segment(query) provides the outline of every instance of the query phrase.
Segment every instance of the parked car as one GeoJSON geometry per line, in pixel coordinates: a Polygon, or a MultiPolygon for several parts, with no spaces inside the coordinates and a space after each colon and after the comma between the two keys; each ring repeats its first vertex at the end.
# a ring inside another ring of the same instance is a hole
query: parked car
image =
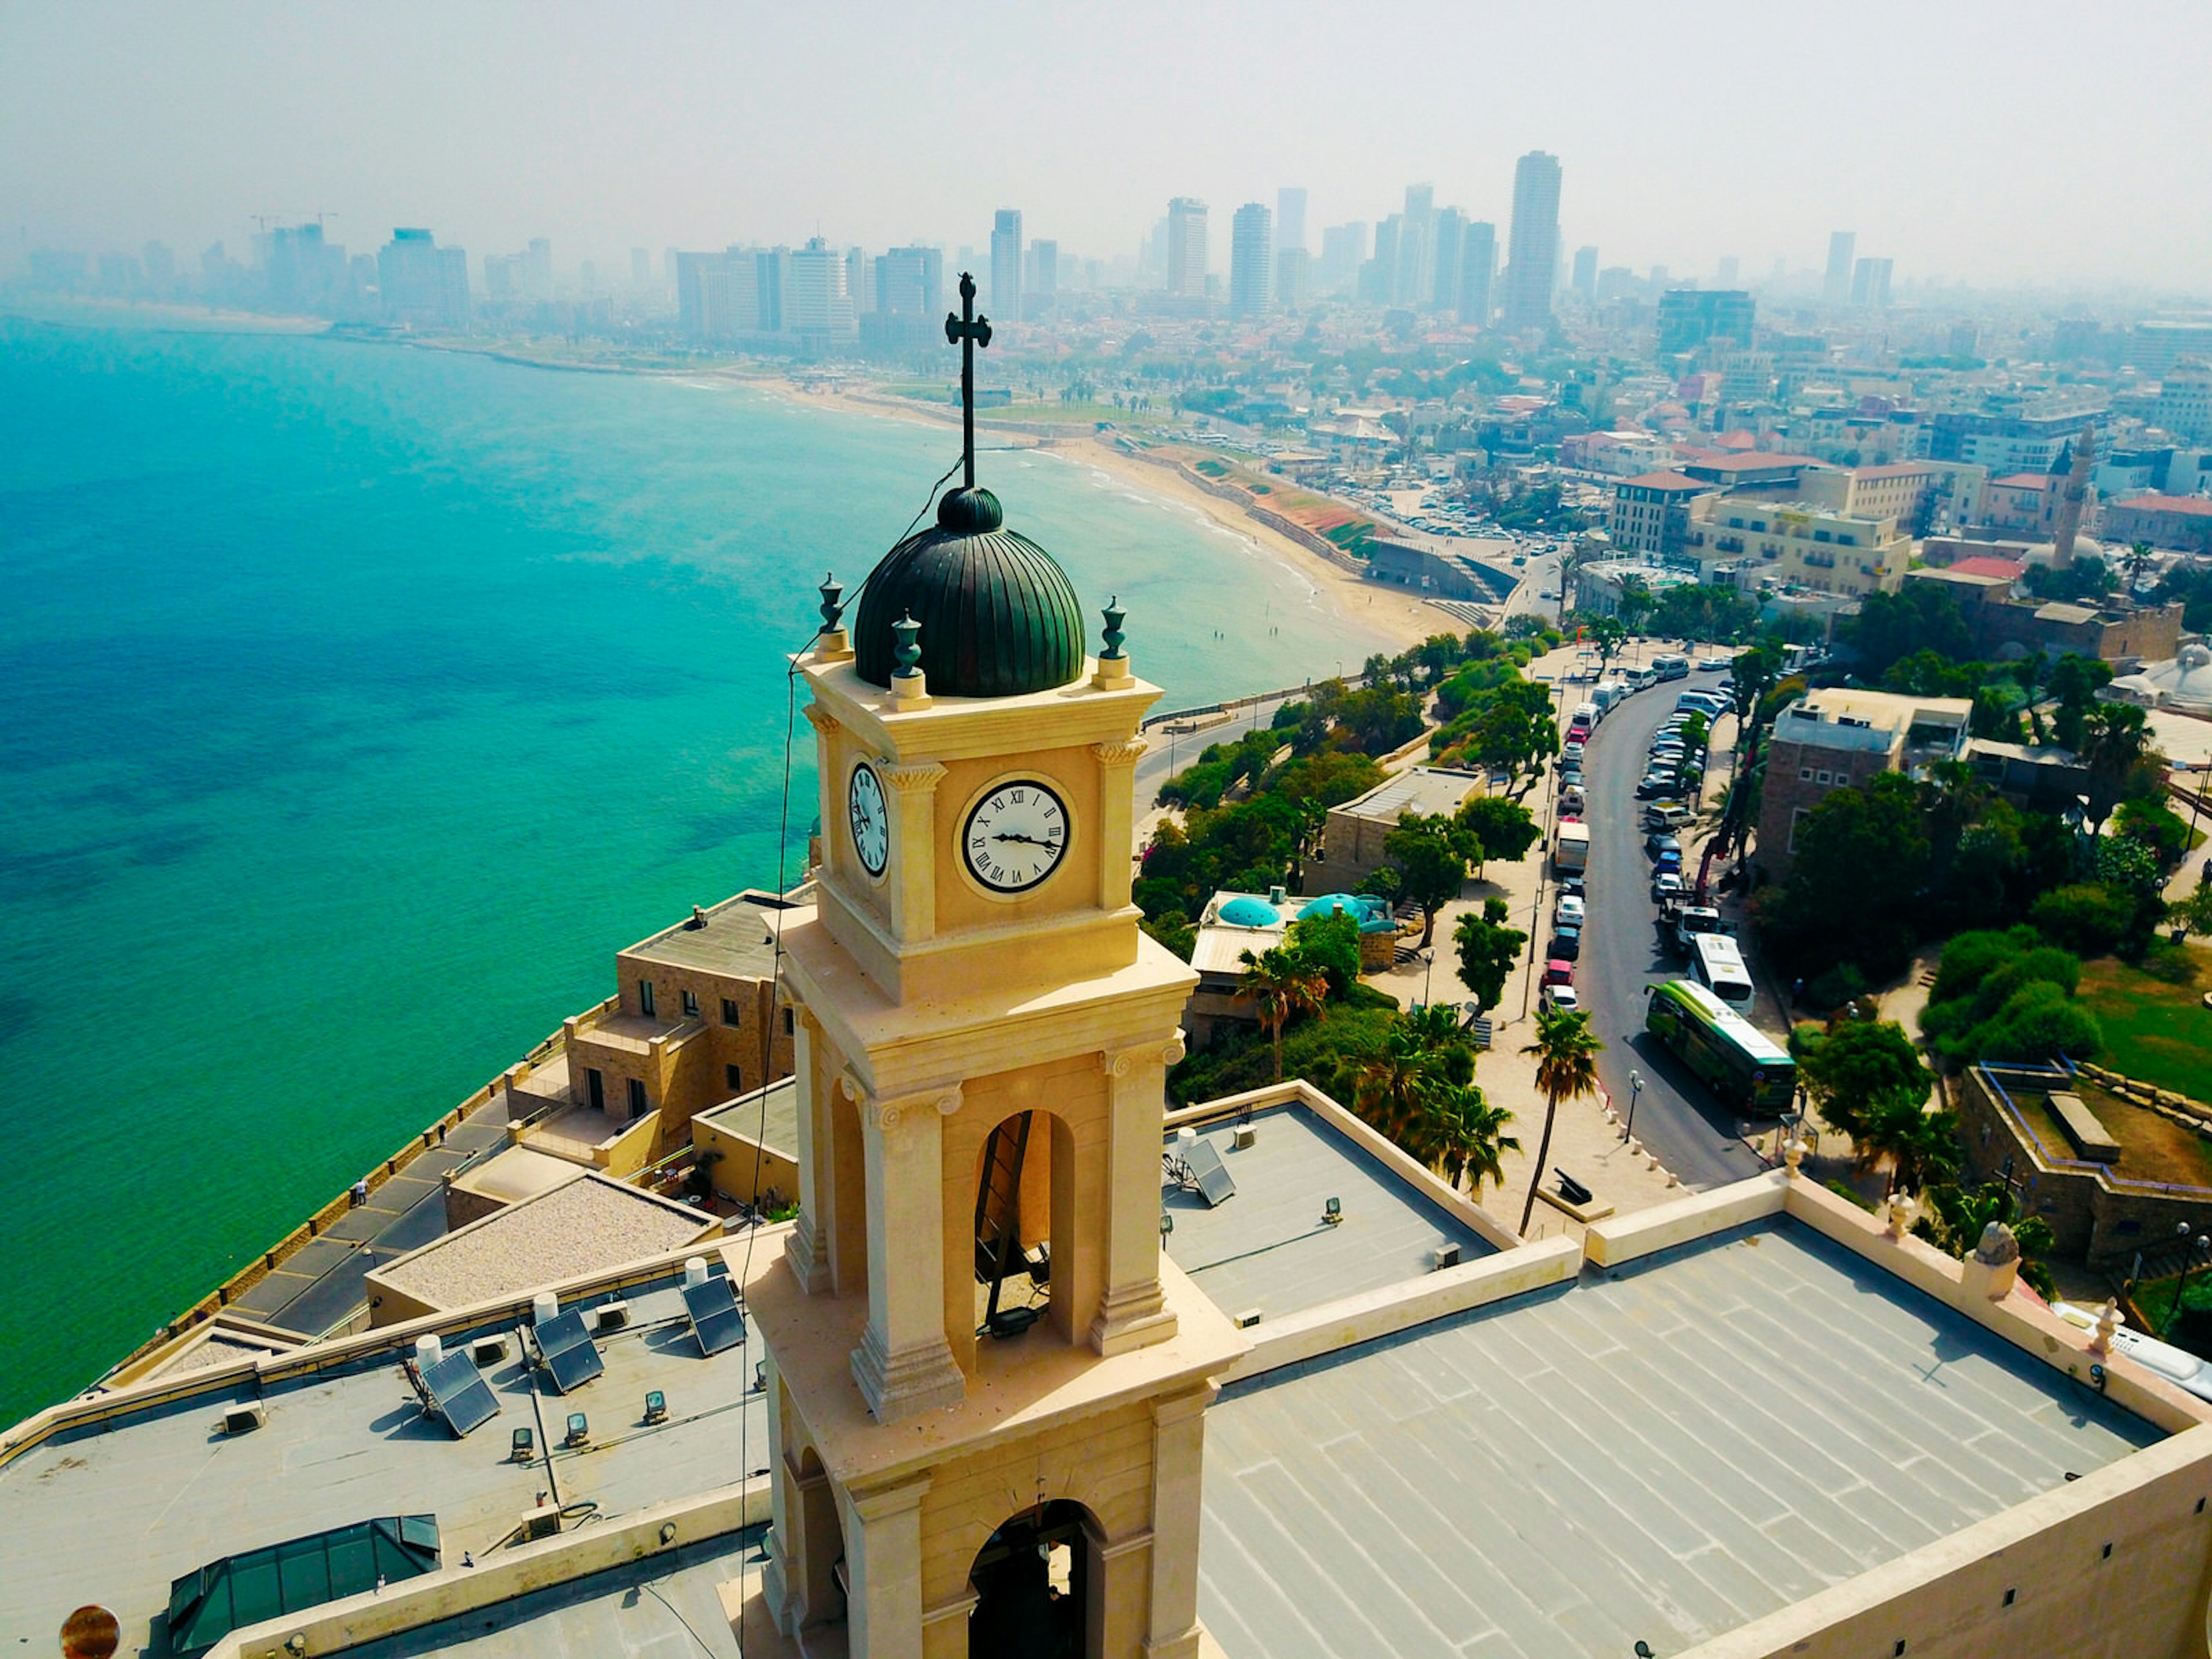
{"type": "Polygon", "coordinates": [[[1654,901],[1663,904],[1670,898],[1679,897],[1686,890],[1678,869],[1669,868],[1658,871],[1653,878],[1650,889],[1651,896],[1654,901]]]}
{"type": "Polygon", "coordinates": [[[1564,958],[1553,957],[1547,960],[1542,980],[1543,984],[1547,987],[1571,985],[1573,977],[1573,963],[1564,958]]]}
{"type": "Polygon", "coordinates": [[[1561,893],[1581,898],[1586,897],[1586,874],[1583,872],[1574,872],[1562,877],[1558,884],[1561,893]]]}
{"type": "Polygon", "coordinates": [[[1678,838],[1671,833],[1664,831],[1654,831],[1646,836],[1644,849],[1648,856],[1656,858],[1671,851],[1679,860],[1680,854],[1680,844],[1678,838]]]}
{"type": "Polygon", "coordinates": [[[1727,657],[1709,656],[1698,659],[1696,668],[1698,672],[1714,672],[1729,671],[1732,666],[1732,659],[1727,657]]]}
{"type": "Polygon", "coordinates": [[[1557,1011],[1564,1012],[1578,1012],[1579,1005],[1576,991],[1571,983],[1546,983],[1540,994],[1542,1002],[1557,1011]]]}
{"type": "Polygon", "coordinates": [[[1581,927],[1585,920],[1585,904],[1583,898],[1572,894],[1562,893],[1555,907],[1555,922],[1562,926],[1581,927]]]}
{"type": "Polygon", "coordinates": [[[1579,818],[1585,809],[1586,804],[1583,788],[1577,785],[1566,785],[1562,787],[1559,803],[1561,813],[1579,818]]]}
{"type": "Polygon", "coordinates": [[[1578,960],[1580,952],[1581,928],[1571,926],[1557,927],[1550,948],[1551,956],[1555,959],[1578,960]]]}
{"type": "Polygon", "coordinates": [[[1650,772],[1639,781],[1634,790],[1635,799],[1647,801],[1666,793],[1675,786],[1673,775],[1650,772]]]}
{"type": "Polygon", "coordinates": [[[1677,830],[1693,821],[1694,815],[1691,809],[1674,800],[1662,799],[1655,801],[1644,810],[1642,819],[1643,826],[1648,832],[1661,833],[1677,830]]]}

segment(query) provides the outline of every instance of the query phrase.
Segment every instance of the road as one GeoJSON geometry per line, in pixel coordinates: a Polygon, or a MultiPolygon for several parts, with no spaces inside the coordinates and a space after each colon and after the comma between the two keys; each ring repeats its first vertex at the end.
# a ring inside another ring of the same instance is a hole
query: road
{"type": "MultiPolygon", "coordinates": [[[[1758,1173],[1765,1165],[1739,1136],[1737,1120],[1644,1028],[1645,987],[1684,973],[1682,961],[1662,951],[1638,820],[1642,805],[1632,799],[1652,733],[1669,713],[1684,683],[1674,681],[1632,696],[1614,706],[1586,745],[1585,776],[1592,840],[1588,880],[1589,920],[1576,978],[1578,996],[1606,1049],[1599,1055],[1599,1074],[1618,1108],[1627,1111],[1632,1067],[1644,1079],[1634,1120],[1636,1136],[1690,1188],[1705,1188],[1758,1173]]],[[[1686,684],[1704,685],[1719,679],[1705,674],[1686,684]]]]}
{"type": "MultiPolygon", "coordinates": [[[[1137,817],[1140,819],[1153,806],[1159,786],[1195,761],[1206,747],[1216,743],[1233,743],[1256,729],[1266,729],[1284,702],[1303,700],[1309,693],[1302,690],[1287,697],[1277,697],[1236,708],[1230,720],[1208,726],[1195,732],[1175,733],[1157,726],[1144,734],[1148,748],[1134,767],[1134,787],[1137,817]]],[[[1358,665],[1349,665],[1351,682],[1358,684],[1358,665]]]]}

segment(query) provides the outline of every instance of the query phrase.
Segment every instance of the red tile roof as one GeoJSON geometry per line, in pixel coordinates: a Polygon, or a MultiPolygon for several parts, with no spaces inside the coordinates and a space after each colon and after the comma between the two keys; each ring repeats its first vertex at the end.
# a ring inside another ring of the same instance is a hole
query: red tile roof
{"type": "Polygon", "coordinates": [[[2017,580],[2024,574],[2025,566],[2018,562],[1992,556],[1976,556],[1955,562],[1946,568],[1954,574],[2017,580]]]}
{"type": "Polygon", "coordinates": [[[1991,487],[2044,489],[2051,483],[2053,475],[2032,472],[2021,472],[1990,480],[1991,487]]]}
{"type": "Polygon", "coordinates": [[[1621,480],[1619,487],[1625,488],[1632,487],[1669,490],[1704,490],[1711,488],[1710,484],[1674,471],[1656,471],[1621,480]]]}
{"type": "Polygon", "coordinates": [[[2179,496],[2152,493],[2118,501],[2111,504],[2114,507],[2143,511],[2179,514],[2191,516],[2212,516],[2212,498],[2202,495],[2179,496]]]}

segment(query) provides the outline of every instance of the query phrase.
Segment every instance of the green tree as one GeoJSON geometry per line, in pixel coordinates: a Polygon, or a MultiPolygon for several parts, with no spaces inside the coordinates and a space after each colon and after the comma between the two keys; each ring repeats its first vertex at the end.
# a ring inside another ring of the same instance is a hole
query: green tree
{"type": "Polygon", "coordinates": [[[1282,1080],[1283,1030],[1297,1014],[1318,1012],[1325,1003],[1328,983],[1326,975],[1281,946],[1273,947],[1255,957],[1249,949],[1240,954],[1245,970],[1240,979],[1239,992],[1253,1002],[1273,1046],[1274,1081],[1282,1080]]]}
{"type": "Polygon", "coordinates": [[[2167,919],[2184,933],[2203,937],[2212,937],[2212,884],[2200,885],[2186,898],[2171,907],[2167,919]]]}
{"type": "Polygon", "coordinates": [[[1902,774],[1883,772],[1862,788],[1838,787],[1818,802],[1796,829],[1792,869],[1778,894],[1759,905],[1759,920],[1781,957],[1795,969],[1818,972],[1839,962],[1850,962],[1877,983],[1901,970],[1913,950],[1930,854],[1914,784],[1902,774]]]}
{"type": "Polygon", "coordinates": [[[2128,931],[2136,913],[2136,902],[2130,895],[2100,883],[2080,883],[2054,889],[2037,898],[2028,915],[2036,929],[2058,946],[2083,957],[2099,957],[2111,952],[2128,931]]]}
{"type": "Polygon", "coordinates": [[[1526,805],[1505,796],[1482,794],[1469,798],[1455,814],[1455,823],[1462,836],[1464,852],[1476,866],[1479,878],[1486,862],[1493,858],[1511,863],[1521,860],[1541,839],[1542,830],[1526,805]]]}
{"type": "Polygon", "coordinates": [[[2058,744],[2079,753],[2083,750],[2087,718],[2097,707],[2094,695],[2114,678],[2112,665],[2100,659],[2068,653],[2049,665],[2045,681],[2057,704],[2052,715],[2051,730],[2058,744]]]}
{"type": "Polygon", "coordinates": [[[1529,1225],[1537,1190],[1542,1181],[1559,1102],[1590,1092],[1597,1085],[1595,1055],[1605,1047],[1591,1032],[1586,1013],[1545,1007],[1538,1010],[1535,1041],[1523,1046],[1522,1052],[1536,1058],[1536,1085],[1546,1095],[1547,1114],[1518,1231],[1525,1237],[1529,1225]]]}
{"type": "Polygon", "coordinates": [[[1601,672],[1619,653],[1628,635],[1627,627],[1617,615],[1601,615],[1590,619],[1586,625],[1589,635],[1599,653],[1601,672]]]}
{"type": "Polygon", "coordinates": [[[2144,711],[2130,704],[2100,703],[2084,714],[2074,746],[2087,773],[2087,811],[2093,833],[2100,833],[2106,819],[2127,793],[2138,768],[2150,750],[2151,736],[2144,711]]]}
{"type": "Polygon", "coordinates": [[[1935,1079],[1901,1024],[1846,1021],[1824,1037],[1804,1044],[1798,1073],[1825,1121],[1850,1137],[1861,1170],[1888,1167],[1891,1186],[1917,1191],[1929,1178],[1955,1166],[1956,1128],[1949,1113],[1924,1110],[1935,1079]]]}
{"type": "Polygon", "coordinates": [[[1931,651],[1939,658],[1962,661],[1971,654],[1972,636],[1952,597],[1935,583],[1908,582],[1896,593],[1870,592],[1862,599],[1858,616],[1840,625],[1839,635],[1857,655],[1861,675],[1878,682],[1894,664],[1923,650],[1931,651]]]}
{"type": "Polygon", "coordinates": [[[1484,1182],[1503,1182],[1502,1153],[1520,1149],[1519,1141],[1504,1132],[1513,1118],[1510,1110],[1490,1104],[1480,1087],[1467,1084],[1441,1085],[1427,1097],[1415,1134],[1416,1155],[1457,1189],[1464,1182],[1478,1202],[1484,1182]]]}
{"type": "Polygon", "coordinates": [[[1481,914],[1468,911],[1462,916],[1455,930],[1460,976],[1474,995],[1480,1013],[1486,1013],[1501,1000],[1505,984],[1528,939],[1528,934],[1508,926],[1508,902],[1501,896],[1486,897],[1481,914]]]}
{"type": "Polygon", "coordinates": [[[1382,1048],[1356,1063],[1351,1103],[1359,1116],[1390,1139],[1404,1146],[1412,1141],[1435,1093],[1450,1084],[1440,1054],[1425,1041],[1425,1032],[1401,1019],[1395,1022],[1382,1048]]]}
{"type": "Polygon", "coordinates": [[[1419,943],[1424,949],[1431,944],[1437,915],[1443,904],[1460,896],[1468,878],[1466,851],[1451,820],[1443,816],[1406,813],[1384,838],[1384,854],[1399,873],[1401,893],[1423,908],[1423,929],[1419,943]]]}

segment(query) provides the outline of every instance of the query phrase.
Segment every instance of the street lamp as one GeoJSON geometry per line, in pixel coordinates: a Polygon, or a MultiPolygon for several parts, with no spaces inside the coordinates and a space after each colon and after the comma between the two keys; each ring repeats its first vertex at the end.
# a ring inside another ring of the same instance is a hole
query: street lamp
{"type": "Polygon", "coordinates": [[[1624,1139],[1632,1140],[1632,1126],[1636,1109],[1644,1082],[1639,1070],[1632,1068],[1630,1074],[1630,1084],[1632,1094],[1631,1109],[1624,1132],[1624,1139]]]}

